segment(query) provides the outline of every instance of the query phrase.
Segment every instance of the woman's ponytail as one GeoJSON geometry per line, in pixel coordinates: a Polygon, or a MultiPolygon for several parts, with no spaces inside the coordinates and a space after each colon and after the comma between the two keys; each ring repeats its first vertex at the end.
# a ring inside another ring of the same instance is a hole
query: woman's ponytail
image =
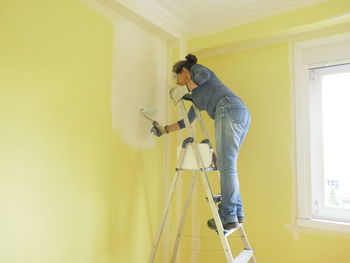
{"type": "Polygon", "coordinates": [[[189,54],[185,57],[187,61],[193,65],[197,63],[197,57],[191,54],[189,54]]]}
{"type": "Polygon", "coordinates": [[[173,68],[173,72],[177,74],[181,72],[182,68],[185,68],[190,71],[193,65],[195,65],[197,62],[197,57],[191,54],[189,54],[185,57],[186,59],[187,60],[182,60],[174,64],[173,68]]]}

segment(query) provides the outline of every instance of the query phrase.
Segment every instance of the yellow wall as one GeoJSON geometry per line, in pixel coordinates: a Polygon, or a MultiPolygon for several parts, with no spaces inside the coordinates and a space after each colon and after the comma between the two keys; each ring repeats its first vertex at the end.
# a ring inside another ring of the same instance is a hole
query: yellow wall
{"type": "MultiPolygon", "coordinates": [[[[345,248],[349,246],[349,237],[340,237],[335,233],[320,231],[306,232],[302,229],[296,230],[295,225],[295,195],[294,150],[292,104],[289,65],[289,47],[287,42],[203,59],[199,61],[216,72],[221,79],[231,87],[233,91],[245,101],[250,109],[252,116],[252,126],[241,151],[238,165],[242,196],[245,204],[247,221],[245,227],[252,246],[256,251],[257,262],[313,262],[346,261],[349,256],[345,248]]],[[[213,262],[214,258],[204,254],[201,262],[213,262]]]]}
{"type": "MultiPolygon", "coordinates": [[[[244,225],[254,250],[258,262],[306,262],[340,262],[349,260],[349,254],[346,248],[350,245],[349,234],[328,231],[307,229],[296,226],[296,203],[294,135],[292,91],[293,75],[291,71],[292,56],[290,51],[294,41],[311,38],[315,36],[334,34],[340,32],[349,32],[348,21],[323,31],[321,27],[306,33],[302,29],[306,28],[317,18],[321,24],[325,20],[344,13],[349,14],[349,1],[330,1],[312,8],[307,8],[284,15],[275,16],[260,23],[244,26],[204,38],[196,38],[189,41],[190,49],[205,48],[198,52],[199,62],[209,67],[239,96],[247,103],[252,115],[252,126],[241,151],[238,166],[242,194],[245,205],[247,221],[244,225]],[[280,34],[285,38],[278,40],[272,32],[276,32],[276,27],[283,25],[285,32],[292,32],[296,34],[286,35],[280,34]],[[232,51],[219,55],[214,53],[228,43],[232,44],[232,51]],[[302,14],[296,25],[295,14],[302,14]],[[297,25],[301,31],[296,30],[297,25]]],[[[224,262],[223,253],[209,253],[205,248],[220,248],[218,241],[206,237],[211,234],[202,225],[200,245],[203,249],[200,253],[199,262],[224,262]]],[[[208,217],[208,208],[203,205],[198,212],[208,217]]],[[[197,222],[205,226],[205,219],[197,222]]],[[[213,124],[207,119],[209,127],[213,124]]],[[[234,238],[233,243],[239,247],[234,238]]]]}
{"type": "Polygon", "coordinates": [[[0,263],[42,262],[61,263],[145,262],[149,255],[151,243],[160,215],[163,187],[162,173],[163,141],[159,141],[152,149],[140,150],[125,145],[117,132],[112,132],[111,99],[113,23],[75,0],[48,1],[42,0],[25,1],[5,0],[0,2],[0,176],[0,263]]]}
{"type": "MultiPolygon", "coordinates": [[[[119,132],[112,131],[111,96],[114,28],[112,22],[74,0],[49,1],[39,0],[28,1],[6,0],[0,3],[0,234],[0,262],[9,263],[35,262],[72,263],[146,262],[157,230],[163,203],[164,187],[173,176],[163,178],[165,138],[159,139],[153,148],[141,150],[126,145],[119,132]]],[[[212,51],[224,46],[236,43],[241,51],[200,58],[199,62],[213,69],[223,81],[245,100],[251,111],[253,122],[239,159],[239,172],[247,216],[246,229],[259,262],[346,262],[349,257],[346,250],[349,245],[349,238],[336,233],[295,227],[295,191],[293,121],[289,45],[286,41],[254,48],[244,47],[247,43],[275,41],[283,37],[309,38],[315,35],[349,31],[347,18],[331,20],[348,13],[350,8],[347,0],[332,0],[323,4],[268,19],[261,23],[244,26],[203,38],[190,39],[189,49],[201,48],[212,51]],[[327,25],[327,32],[322,29],[322,25],[327,25]],[[306,35],[297,35],[308,31],[306,35]]],[[[224,262],[224,257],[215,234],[206,227],[206,220],[211,217],[202,187],[198,185],[185,229],[185,234],[198,236],[194,238],[187,237],[181,246],[200,250],[180,250],[180,262],[224,262]]],[[[190,174],[181,181],[182,194],[177,195],[169,230],[173,235],[178,218],[190,174]]],[[[170,136],[170,156],[174,157],[176,136],[170,136]]],[[[167,253],[160,253],[156,262],[164,262],[167,253]]],[[[163,244],[171,246],[166,237],[163,244]]],[[[176,164],[170,160],[170,169],[176,164]]],[[[214,183],[215,193],[219,186],[214,183]]]]}
{"type": "MultiPolygon", "coordinates": [[[[291,48],[295,41],[315,38],[350,31],[350,2],[343,0],[332,0],[324,3],[268,18],[251,24],[245,25],[205,37],[197,37],[188,39],[188,50],[199,56],[199,63],[209,66],[236,93],[247,103],[252,115],[252,126],[241,151],[238,165],[241,188],[247,219],[245,226],[250,242],[255,251],[257,262],[282,263],[337,262],[348,261],[349,255],[347,248],[350,244],[348,234],[329,231],[303,228],[296,225],[296,196],[294,123],[292,94],[293,75],[291,71],[292,59],[291,48]]],[[[205,194],[200,182],[194,193],[179,252],[179,262],[225,262],[225,258],[216,234],[207,228],[206,222],[211,216],[208,205],[204,198],[205,194]]],[[[183,195],[177,199],[176,213],[180,213],[179,204],[184,201],[189,184],[190,172],[182,178],[181,190],[183,195]]],[[[239,239],[231,237],[230,241],[235,255],[243,248],[239,239]]],[[[209,175],[215,193],[219,192],[218,180],[215,183],[215,175],[209,175]]],[[[214,138],[212,121],[205,117],[212,139],[214,138]]],[[[174,227],[178,222],[179,214],[175,214],[174,227]]]]}
{"type": "Polygon", "coordinates": [[[316,35],[337,31],[342,32],[347,31],[350,26],[350,1],[346,0],[330,0],[318,4],[273,16],[247,24],[236,26],[231,28],[211,35],[200,37],[193,37],[188,40],[188,48],[197,52],[214,51],[219,47],[224,48],[233,46],[237,48],[249,44],[265,43],[270,41],[274,41],[298,35],[303,33],[307,33],[311,35],[316,35]]]}

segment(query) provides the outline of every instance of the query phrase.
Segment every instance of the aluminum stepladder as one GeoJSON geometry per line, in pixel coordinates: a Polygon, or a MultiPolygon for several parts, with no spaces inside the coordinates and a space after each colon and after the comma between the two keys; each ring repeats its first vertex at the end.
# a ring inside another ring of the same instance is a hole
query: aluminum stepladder
{"type": "MultiPolygon", "coordinates": [[[[251,248],[242,224],[239,224],[239,227],[231,230],[226,230],[223,228],[216,203],[221,201],[221,195],[213,195],[207,176],[207,172],[218,170],[215,168],[205,168],[204,163],[199,151],[198,145],[194,138],[194,132],[188,118],[184,101],[185,97],[178,102],[181,115],[183,118],[187,131],[190,136],[186,139],[183,142],[179,156],[178,156],[176,172],[174,177],[167,197],[165,203],[165,207],[162,218],[160,227],[153,245],[149,263],[154,263],[156,253],[159,246],[159,242],[164,228],[171,204],[180,173],[184,169],[181,169],[187,147],[192,147],[198,167],[197,172],[192,174],[192,180],[186,198],[177,232],[176,239],[170,261],[170,263],[175,263],[177,252],[178,251],[186,216],[190,203],[193,190],[199,174],[202,180],[207,199],[209,203],[211,211],[217,227],[217,231],[223,248],[227,263],[256,263],[252,248],[251,248]],[[228,240],[229,235],[236,231],[239,231],[240,236],[244,246],[244,248],[237,257],[233,257],[228,240]]],[[[200,114],[199,110],[193,105],[198,122],[199,121],[201,129],[205,138],[205,142],[209,144],[210,149],[214,149],[213,148],[209,139],[209,135],[200,114]]]]}

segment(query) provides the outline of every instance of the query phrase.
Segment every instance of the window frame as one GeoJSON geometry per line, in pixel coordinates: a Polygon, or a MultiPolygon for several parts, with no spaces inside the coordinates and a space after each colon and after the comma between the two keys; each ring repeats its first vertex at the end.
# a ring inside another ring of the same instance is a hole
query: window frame
{"type": "Polygon", "coordinates": [[[303,227],[313,228],[350,233],[350,222],[346,222],[338,220],[330,220],[326,218],[319,217],[315,217],[314,212],[315,206],[313,202],[316,189],[313,180],[313,174],[317,173],[317,155],[319,144],[318,146],[312,133],[315,128],[315,121],[318,116],[314,116],[315,112],[312,111],[311,106],[316,104],[314,91],[309,87],[312,85],[309,70],[313,68],[336,65],[339,64],[350,63],[350,51],[344,48],[346,41],[350,41],[350,32],[345,34],[293,43],[291,51],[293,64],[292,69],[294,74],[293,83],[293,95],[295,134],[295,147],[297,211],[296,220],[297,225],[303,227]],[[315,57],[315,51],[318,47],[321,51],[315,57]]]}
{"type": "Polygon", "coordinates": [[[311,130],[311,152],[314,156],[315,163],[311,174],[312,184],[315,185],[312,203],[313,205],[313,209],[312,213],[313,217],[317,219],[332,220],[340,222],[350,223],[350,210],[348,209],[326,207],[324,204],[325,200],[324,199],[325,195],[324,188],[323,153],[323,127],[322,112],[323,108],[322,103],[322,95],[321,86],[322,77],[325,76],[337,73],[341,73],[350,72],[350,64],[338,64],[330,66],[313,68],[309,69],[311,95],[312,98],[310,105],[311,116],[314,116],[311,120],[311,129],[315,129],[315,133],[311,130]]]}

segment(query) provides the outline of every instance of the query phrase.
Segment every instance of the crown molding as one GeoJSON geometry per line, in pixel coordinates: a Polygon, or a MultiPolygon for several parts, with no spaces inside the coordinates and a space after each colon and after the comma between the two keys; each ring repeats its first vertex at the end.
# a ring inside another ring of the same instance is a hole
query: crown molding
{"type": "Polygon", "coordinates": [[[185,32],[188,25],[189,20],[191,16],[188,12],[179,7],[169,0],[158,1],[150,0],[134,0],[138,5],[149,12],[154,16],[157,17],[165,22],[169,23],[175,27],[180,31],[185,32]]]}
{"type": "Polygon", "coordinates": [[[304,48],[309,44],[315,43],[313,39],[323,38],[327,36],[326,40],[341,41],[349,38],[350,34],[347,29],[350,27],[350,14],[326,20],[327,21],[318,22],[304,26],[295,27],[290,29],[276,32],[268,36],[241,43],[230,43],[224,46],[201,49],[189,50],[189,52],[195,52],[201,57],[207,57],[216,56],[239,51],[255,48],[278,43],[285,42],[293,43],[299,41],[303,41],[304,48]]]}
{"type": "Polygon", "coordinates": [[[156,9],[155,7],[151,8],[145,8],[145,6],[141,5],[134,0],[80,0],[86,4],[90,7],[101,13],[101,10],[109,10],[107,11],[102,11],[107,14],[108,17],[122,17],[127,19],[134,23],[139,25],[148,30],[148,31],[157,35],[166,41],[172,42],[173,41],[178,41],[184,39],[184,35],[182,30],[169,19],[166,14],[162,12],[160,8],[156,9]],[[115,15],[111,15],[113,12],[115,15]]]}
{"type": "MultiPolygon", "coordinates": [[[[110,0],[127,6],[135,11],[140,15],[148,18],[151,22],[155,22],[158,26],[167,25],[179,32],[186,37],[195,37],[209,35],[231,28],[258,21],[271,16],[287,12],[293,11],[294,9],[303,8],[329,0],[310,0],[306,1],[302,0],[289,0],[287,3],[281,2],[274,3],[273,7],[265,2],[254,3],[254,6],[243,3],[238,3],[231,2],[225,5],[225,9],[220,14],[220,16],[214,16],[205,13],[201,16],[191,13],[175,4],[170,0],[110,0]]],[[[100,2],[105,0],[96,0],[100,2]]]]}
{"type": "Polygon", "coordinates": [[[286,3],[281,3],[277,4],[273,7],[264,5],[264,3],[256,5],[252,8],[248,8],[243,6],[237,12],[237,6],[232,5],[227,7],[227,11],[219,17],[215,17],[210,19],[204,20],[198,20],[195,24],[194,22],[191,26],[187,26],[184,32],[186,36],[196,37],[200,37],[205,36],[229,29],[231,28],[240,26],[255,22],[276,15],[286,13],[292,11],[296,9],[303,8],[324,2],[329,0],[312,0],[306,1],[295,0],[294,2],[290,1],[286,3]]]}
{"type": "Polygon", "coordinates": [[[230,1],[225,7],[225,11],[218,17],[204,14],[198,17],[195,12],[191,15],[188,11],[177,5],[171,0],[79,0],[85,2],[96,3],[98,6],[115,13],[122,17],[124,17],[158,35],[170,42],[175,41],[183,41],[190,38],[207,36],[236,27],[261,20],[271,16],[288,12],[323,2],[328,0],[311,0],[307,1],[299,0],[291,0],[286,3],[278,3],[274,8],[264,2],[260,2],[253,6],[243,2],[237,5],[230,1]]]}

